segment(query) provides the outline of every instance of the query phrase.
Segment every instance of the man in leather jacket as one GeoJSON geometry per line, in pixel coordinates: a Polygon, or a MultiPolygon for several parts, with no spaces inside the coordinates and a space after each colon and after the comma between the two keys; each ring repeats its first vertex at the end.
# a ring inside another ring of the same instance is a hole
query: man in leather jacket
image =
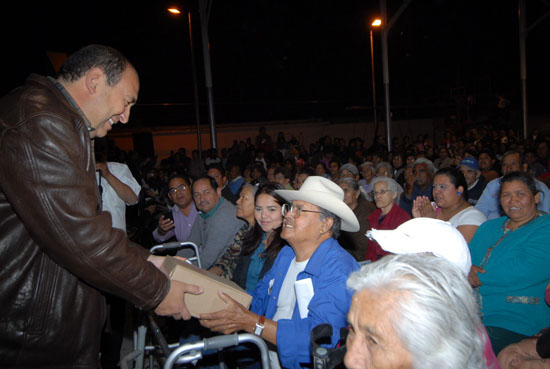
{"type": "Polygon", "coordinates": [[[100,210],[99,193],[95,178],[93,138],[105,136],[113,124],[128,121],[131,107],[136,102],[140,81],[134,67],[115,49],[98,45],[90,45],[69,56],[57,79],[31,75],[23,86],[14,90],[0,100],[0,254],[0,307],[0,366],[4,368],[98,368],[100,335],[106,315],[103,291],[122,297],[141,309],[155,309],[156,314],[171,316],[177,319],[189,319],[190,315],[184,303],[184,293],[202,293],[199,287],[169,280],[159,269],[163,258],[148,255],[146,250],[130,242],[123,231],[112,228],[110,215],[100,210]]]}

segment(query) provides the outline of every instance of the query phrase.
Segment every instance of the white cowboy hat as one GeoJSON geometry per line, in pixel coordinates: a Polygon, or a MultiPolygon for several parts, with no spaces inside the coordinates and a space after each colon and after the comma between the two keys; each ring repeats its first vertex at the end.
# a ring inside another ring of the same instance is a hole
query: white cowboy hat
{"type": "Polygon", "coordinates": [[[330,180],[320,176],[309,176],[304,182],[299,190],[276,190],[275,192],[289,202],[296,200],[308,202],[333,213],[341,219],[341,230],[351,232],[357,232],[360,228],[359,223],[355,214],[344,202],[344,192],[339,186],[330,180]]]}
{"type": "Polygon", "coordinates": [[[469,248],[464,238],[460,232],[448,222],[436,219],[424,217],[409,220],[403,223],[394,230],[379,230],[373,229],[365,233],[367,237],[374,240],[386,251],[396,254],[405,254],[430,252],[437,256],[446,259],[461,269],[465,275],[468,275],[472,264],[469,248]]]}

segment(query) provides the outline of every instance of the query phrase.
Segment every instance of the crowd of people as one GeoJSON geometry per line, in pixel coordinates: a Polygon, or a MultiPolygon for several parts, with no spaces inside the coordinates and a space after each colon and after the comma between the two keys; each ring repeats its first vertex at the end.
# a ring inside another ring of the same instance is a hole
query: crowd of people
{"type": "MultiPolygon", "coordinates": [[[[177,320],[191,319],[183,298],[186,293],[201,294],[201,287],[168,280],[161,267],[164,258],[146,253],[152,245],[176,240],[196,243],[203,268],[237,283],[252,296],[250,310],[222,292],[223,310],[198,316],[193,327],[217,333],[250,332],[269,342],[271,367],[300,368],[313,365],[309,334],[318,324],[329,323],[335,329],[327,350],[343,344],[341,329],[347,328],[345,365],[349,368],[548,368],[550,305],[550,191],[550,137],[535,131],[522,141],[511,131],[480,127],[461,132],[446,131],[441,142],[433,143],[429,136],[394,138],[389,152],[380,136],[369,146],[363,139],[321,138],[306,148],[300,140],[280,132],[274,140],[262,126],[257,137],[201,153],[178,148],[162,160],[119,150],[104,137],[114,123],[126,123],[140,87],[136,69],[117,51],[105,46],[91,45],[70,56],[57,79],[31,75],[26,86],[1,99],[0,150],[5,159],[0,174],[0,209],[1,303],[7,308],[0,335],[0,360],[8,367],[100,367],[110,367],[99,338],[107,314],[116,323],[113,311],[106,311],[104,298],[126,300],[134,306],[177,320]],[[67,337],[75,337],[69,346],[63,344],[67,337]]],[[[237,358],[249,359],[250,353],[235,351],[237,358]]],[[[190,257],[189,250],[179,250],[178,256],[190,257]]]]}
{"type": "MultiPolygon", "coordinates": [[[[366,238],[365,233],[371,229],[392,230],[413,218],[431,218],[449,222],[471,247],[473,266],[469,278],[490,339],[497,354],[505,347],[534,335],[549,325],[550,310],[544,302],[544,293],[549,282],[547,242],[550,220],[545,214],[550,210],[550,194],[547,185],[550,181],[549,152],[550,136],[542,136],[537,130],[528,138],[520,141],[513,133],[483,128],[469,130],[462,137],[446,132],[444,141],[434,146],[427,136],[420,136],[412,143],[407,137],[394,139],[394,149],[389,153],[380,138],[368,148],[361,138],[354,138],[347,143],[341,138],[322,137],[307,150],[295,137],[288,140],[282,132],[273,141],[262,126],[256,138],[234,143],[232,147],[222,149],[219,156],[214,148],[204,152],[202,161],[194,150],[192,158],[187,158],[185,149],[181,148],[159,163],[141,172],[146,174],[143,184],[149,194],[160,202],[166,199],[165,190],[174,186],[160,186],[163,177],[182,171],[188,174],[197,166],[217,180],[218,184],[230,194],[224,198],[235,203],[242,215],[248,201],[250,216],[238,215],[245,223],[212,270],[231,279],[234,268],[241,255],[242,241],[251,237],[251,228],[256,227],[253,253],[248,251],[246,264],[259,258],[258,244],[265,249],[261,226],[252,214],[255,201],[251,201],[256,189],[267,185],[289,190],[300,190],[309,177],[323,177],[342,188],[344,202],[354,213],[361,227],[356,231],[340,231],[336,239],[359,263],[374,262],[389,254],[376,240],[366,238]],[[519,230],[514,234],[521,241],[507,241],[507,231],[500,235],[497,229],[509,229],[514,225],[519,230]],[[505,259],[489,264],[487,258],[499,251],[506,255],[505,259]],[[503,182],[515,184],[514,190],[503,192],[503,182]],[[502,246],[509,243],[516,245],[518,254],[502,246]],[[527,220],[522,217],[515,223],[519,213],[526,213],[527,220]],[[493,254],[495,244],[501,245],[493,254]],[[531,202],[522,199],[532,197],[531,202]]],[[[163,227],[163,219],[149,222],[154,234],[163,227]]],[[[240,267],[239,283],[246,289],[246,276],[240,267]]],[[[257,266],[256,274],[262,276],[270,269],[257,266]]],[[[158,219],[158,211],[147,214],[147,218],[158,219]]],[[[284,199],[278,198],[277,209],[285,206],[284,199]]],[[[140,239],[140,244],[147,244],[147,240],[140,239]]],[[[278,245],[285,245],[284,238],[278,245]]]]}

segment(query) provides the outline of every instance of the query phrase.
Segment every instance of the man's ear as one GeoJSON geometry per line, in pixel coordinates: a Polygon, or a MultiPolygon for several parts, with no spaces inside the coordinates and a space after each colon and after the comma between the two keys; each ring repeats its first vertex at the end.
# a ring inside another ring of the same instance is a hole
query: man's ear
{"type": "Polygon", "coordinates": [[[217,195],[220,197],[222,197],[222,188],[218,186],[218,188],[216,190],[217,195]]]}
{"type": "Polygon", "coordinates": [[[528,172],[528,165],[527,163],[524,163],[522,164],[523,172],[528,172]]]}
{"type": "Polygon", "coordinates": [[[102,69],[97,67],[93,67],[86,73],[85,80],[86,88],[90,95],[96,94],[101,87],[105,84],[105,75],[102,69]]]}
{"type": "Polygon", "coordinates": [[[329,231],[332,227],[334,223],[334,219],[332,218],[325,218],[322,223],[321,229],[321,233],[325,233],[329,231]]]}

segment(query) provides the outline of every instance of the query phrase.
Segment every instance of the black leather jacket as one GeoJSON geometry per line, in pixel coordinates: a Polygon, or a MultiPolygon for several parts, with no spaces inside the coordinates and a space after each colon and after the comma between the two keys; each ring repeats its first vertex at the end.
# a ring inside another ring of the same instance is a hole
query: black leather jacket
{"type": "Polygon", "coordinates": [[[83,117],[74,109],[56,86],[48,78],[32,75],[24,86],[13,91],[0,100],[0,304],[0,368],[99,368],[98,358],[100,334],[106,316],[104,299],[99,290],[120,296],[142,309],[152,309],[162,301],[169,289],[169,280],[146,260],[147,251],[128,241],[124,232],[111,227],[110,215],[99,210],[99,192],[96,184],[92,145],[83,117]]]}

